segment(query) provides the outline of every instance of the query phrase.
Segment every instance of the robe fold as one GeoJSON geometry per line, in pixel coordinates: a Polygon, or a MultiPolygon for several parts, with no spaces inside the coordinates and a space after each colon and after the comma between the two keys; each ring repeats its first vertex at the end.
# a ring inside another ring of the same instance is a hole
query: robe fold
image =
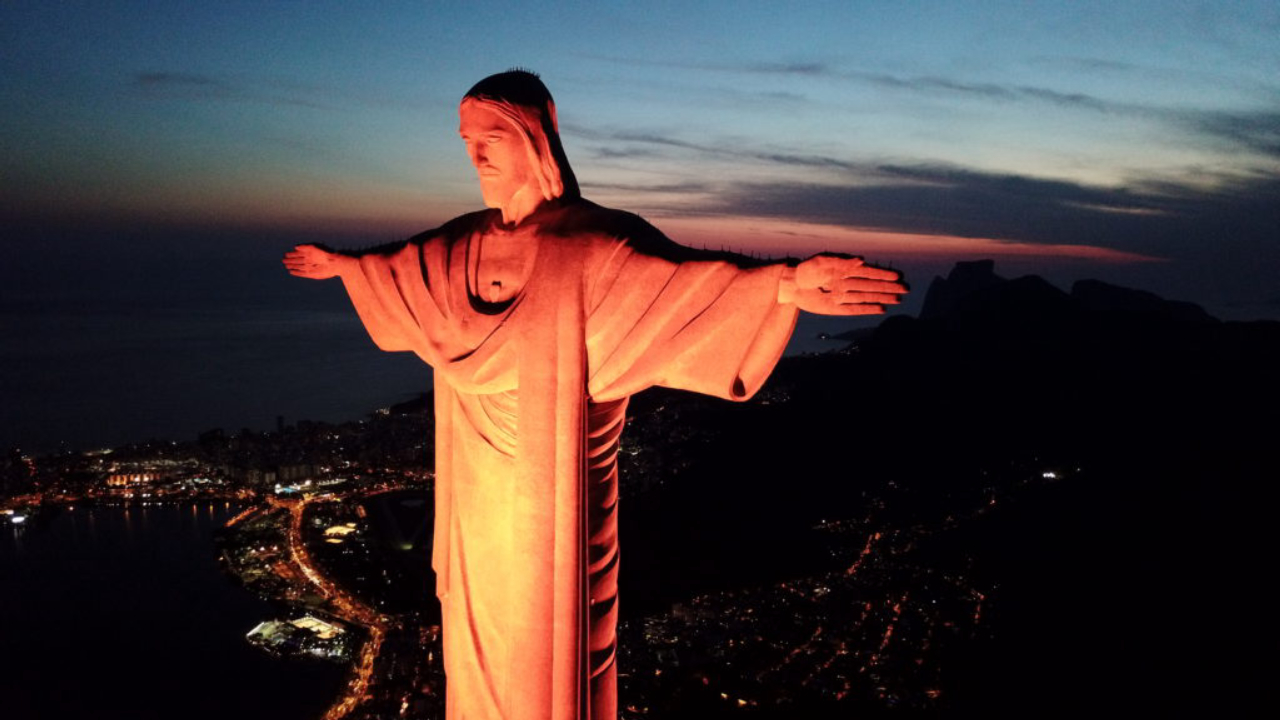
{"type": "Polygon", "coordinates": [[[548,202],[512,230],[504,227],[496,210],[466,215],[394,248],[359,256],[359,271],[343,272],[344,285],[372,338],[383,351],[412,351],[435,369],[436,455],[434,563],[443,613],[448,719],[612,720],[616,717],[617,521],[617,452],[628,396],[655,384],[738,400],[747,399],[761,386],[780,356],[797,318],[795,307],[776,302],[782,265],[748,268],[676,245],[640,218],[577,199],[548,202]],[[526,283],[509,301],[489,304],[477,293],[475,262],[484,241],[509,232],[538,248],[526,283]]]}

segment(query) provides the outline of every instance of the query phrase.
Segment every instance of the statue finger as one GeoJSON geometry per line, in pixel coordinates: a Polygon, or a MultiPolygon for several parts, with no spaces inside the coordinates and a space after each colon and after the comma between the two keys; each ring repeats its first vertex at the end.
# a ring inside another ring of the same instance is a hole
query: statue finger
{"type": "Polygon", "coordinates": [[[873,303],[842,303],[834,306],[834,312],[829,314],[853,316],[884,314],[885,310],[884,306],[873,303]]]}
{"type": "Polygon", "coordinates": [[[857,302],[881,304],[896,304],[900,303],[900,297],[896,294],[872,292],[846,292],[841,302],[857,302]]]}
{"type": "Polygon", "coordinates": [[[909,290],[900,282],[862,278],[844,278],[836,285],[838,289],[846,292],[855,291],[871,292],[891,294],[906,294],[909,290]]]}
{"type": "Polygon", "coordinates": [[[872,265],[863,264],[850,268],[846,268],[846,278],[856,278],[889,281],[898,281],[902,278],[899,272],[876,267],[872,265]]]}

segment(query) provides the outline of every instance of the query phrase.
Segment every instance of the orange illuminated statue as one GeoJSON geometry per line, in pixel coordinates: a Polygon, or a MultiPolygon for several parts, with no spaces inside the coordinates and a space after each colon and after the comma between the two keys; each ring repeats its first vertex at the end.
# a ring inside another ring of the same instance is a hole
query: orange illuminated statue
{"type": "Polygon", "coordinates": [[[285,256],[287,270],[301,278],[341,278],[367,330],[383,351],[412,351],[435,369],[436,455],[436,517],[433,559],[443,611],[448,717],[454,720],[616,718],[617,520],[617,450],[629,396],[655,384],[743,401],[757,391],[782,353],[799,310],[838,315],[877,314],[907,291],[896,273],[847,257],[823,255],[798,263],[758,263],[720,253],[701,253],[675,244],[636,215],[601,207],[583,199],[560,143],[553,99],[535,74],[518,70],[491,76],[474,86],[460,104],[460,133],[478,173],[487,211],[473,212],[398,244],[352,254],[304,244],[285,256]]]}

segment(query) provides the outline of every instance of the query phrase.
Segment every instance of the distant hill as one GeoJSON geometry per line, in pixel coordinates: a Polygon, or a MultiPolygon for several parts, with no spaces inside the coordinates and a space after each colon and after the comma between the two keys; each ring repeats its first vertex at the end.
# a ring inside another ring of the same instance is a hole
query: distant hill
{"type": "MultiPolygon", "coordinates": [[[[930,285],[920,317],[893,316],[845,352],[785,359],[758,398],[743,406],[659,389],[634,398],[629,439],[640,446],[632,460],[663,479],[658,487],[631,486],[623,519],[624,593],[635,610],[656,611],[686,594],[804,575],[816,566],[810,529],[817,520],[872,512],[892,525],[942,515],[1001,468],[1032,459],[1078,469],[1077,479],[1033,491],[956,534],[925,557],[963,557],[937,571],[969,573],[994,587],[990,642],[964,646],[948,671],[943,709],[1025,716],[1080,716],[1103,706],[1156,714],[1240,711],[1267,686],[1264,667],[1247,658],[1260,647],[1275,647],[1279,637],[1261,598],[1274,543],[1268,530],[1277,500],[1274,443],[1280,432],[1280,322],[1219,322],[1194,305],[1095,281],[1078,281],[1069,293],[1036,276],[1007,279],[997,275],[992,261],[964,263],[930,285]],[[869,512],[867,499],[884,496],[891,487],[896,501],[869,512]]],[[[638,482],[632,465],[624,465],[624,484],[638,482]]]]}
{"type": "Polygon", "coordinates": [[[1122,318],[1137,321],[1166,322],[1216,322],[1215,318],[1193,303],[1165,300],[1152,293],[1113,285],[1096,280],[1082,280],[1074,283],[1069,296],[1037,276],[1027,276],[1011,281],[995,274],[993,260],[958,262],[946,278],[936,277],[929,286],[919,318],[926,320],[958,315],[972,316],[987,313],[1004,313],[1000,306],[1031,302],[1024,312],[1056,312],[1068,307],[1076,311],[1090,312],[1113,319],[1122,318]]]}

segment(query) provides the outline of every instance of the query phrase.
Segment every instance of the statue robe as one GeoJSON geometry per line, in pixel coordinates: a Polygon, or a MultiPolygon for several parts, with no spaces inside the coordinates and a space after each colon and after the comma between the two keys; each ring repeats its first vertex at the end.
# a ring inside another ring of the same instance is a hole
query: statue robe
{"type": "Polygon", "coordinates": [[[617,449],[628,396],[655,384],[744,401],[759,388],[779,358],[796,322],[796,307],[777,303],[781,265],[748,268],[676,245],[638,217],[579,200],[552,200],[513,229],[503,228],[496,210],[466,215],[391,250],[361,255],[359,272],[345,273],[344,283],[370,335],[382,350],[414,352],[435,369],[436,473],[433,565],[443,609],[447,715],[451,719],[613,720],[616,716],[617,523],[617,449]],[[523,288],[509,301],[489,304],[476,294],[474,264],[480,242],[496,233],[519,233],[538,246],[531,273],[523,288]]]}

